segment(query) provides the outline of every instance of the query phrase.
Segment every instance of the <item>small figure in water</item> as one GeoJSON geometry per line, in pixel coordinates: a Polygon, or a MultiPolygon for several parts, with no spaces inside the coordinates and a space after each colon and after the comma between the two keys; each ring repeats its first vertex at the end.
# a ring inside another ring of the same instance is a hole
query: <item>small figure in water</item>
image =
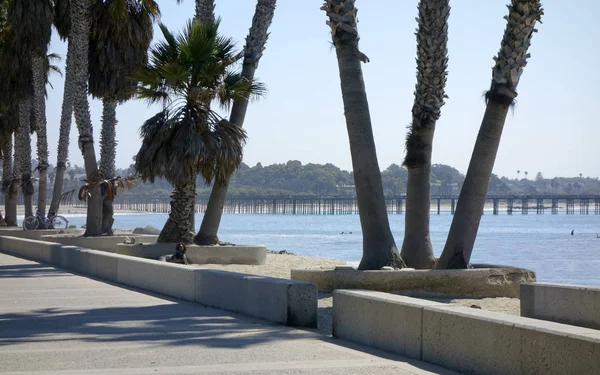
{"type": "Polygon", "coordinates": [[[574,230],[572,230],[570,234],[573,235],[574,235],[574,230]]]}
{"type": "Polygon", "coordinates": [[[164,255],[159,258],[160,261],[175,263],[188,265],[189,263],[186,256],[186,247],[184,243],[179,243],[178,245],[177,243],[175,250],[175,254],[168,255],[164,255]]]}
{"type": "Polygon", "coordinates": [[[345,232],[341,232],[342,235],[346,233],[345,232]]]}

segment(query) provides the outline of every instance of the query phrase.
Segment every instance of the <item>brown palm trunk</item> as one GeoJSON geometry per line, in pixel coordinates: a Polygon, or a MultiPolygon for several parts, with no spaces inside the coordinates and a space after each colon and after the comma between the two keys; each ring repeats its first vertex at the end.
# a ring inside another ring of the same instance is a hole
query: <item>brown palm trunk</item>
{"type": "Polygon", "coordinates": [[[44,72],[45,68],[44,59],[32,53],[32,72],[34,87],[33,109],[35,125],[34,127],[37,135],[37,143],[36,141],[37,150],[39,178],[38,189],[38,204],[37,210],[45,214],[46,212],[47,186],[47,170],[49,166],[48,162],[49,156],[48,152],[46,110],[45,83],[46,85],[44,72]]]}
{"type": "Polygon", "coordinates": [[[18,184],[16,184],[16,194],[12,194],[13,184],[12,180],[13,176],[13,137],[11,134],[7,140],[6,144],[3,145],[3,154],[4,156],[3,161],[2,186],[5,197],[5,221],[7,226],[17,226],[17,206],[18,184]]]}
{"type": "Polygon", "coordinates": [[[73,42],[74,50],[74,60],[75,66],[73,87],[75,120],[79,131],[79,146],[83,156],[86,175],[90,195],[87,201],[87,214],[85,236],[100,236],[102,232],[102,197],[100,189],[100,179],[94,144],[93,132],[89,108],[87,84],[88,80],[88,58],[90,27],[90,12],[93,0],[83,0],[71,3],[71,14],[72,28],[70,38],[73,42]]]}
{"type": "Polygon", "coordinates": [[[435,126],[441,114],[441,108],[444,104],[448,60],[447,56],[448,22],[450,9],[448,0],[420,0],[419,5],[418,27],[416,35],[417,43],[417,79],[414,104],[412,110],[412,122],[406,142],[406,155],[404,163],[408,171],[405,224],[405,231],[401,254],[403,259],[410,268],[429,269],[435,267],[435,259],[429,231],[431,199],[431,159],[435,126]]]}
{"type": "MultiPolygon", "coordinates": [[[[253,80],[268,38],[268,30],[273,20],[276,0],[258,0],[256,9],[249,34],[246,40],[246,44],[244,52],[244,58],[241,75],[246,79],[253,80]]],[[[219,243],[218,233],[225,203],[229,184],[231,177],[229,175],[224,182],[215,181],[207,205],[199,231],[194,238],[194,243],[201,245],[210,245],[219,243]]],[[[243,127],[248,105],[248,100],[242,98],[234,102],[230,116],[230,121],[238,126],[243,127]]]]}
{"type": "Polygon", "coordinates": [[[160,233],[157,242],[162,243],[192,243],[195,230],[194,225],[194,215],[196,180],[195,175],[186,181],[182,181],[174,184],[174,190],[171,196],[171,210],[169,213],[168,219],[160,233]]]}
{"type": "MultiPolygon", "coordinates": [[[[102,125],[100,145],[101,148],[100,153],[100,166],[103,179],[110,180],[115,177],[116,137],[116,113],[117,101],[109,98],[103,98],[103,108],[102,125]]],[[[103,200],[102,215],[102,234],[114,235],[112,228],[114,221],[113,195],[106,195],[103,200]]]]}
{"type": "Polygon", "coordinates": [[[32,206],[34,190],[31,178],[31,143],[30,126],[31,112],[32,106],[30,97],[21,101],[19,105],[19,130],[18,134],[19,140],[19,147],[15,147],[15,151],[18,151],[20,155],[20,185],[22,189],[24,198],[24,211],[25,217],[33,216],[33,206],[32,206]]]}
{"type": "Polygon", "coordinates": [[[509,6],[509,14],[506,18],[507,24],[499,52],[494,59],[496,63],[492,72],[492,82],[490,90],[486,93],[487,105],[486,110],[475,145],[465,180],[463,184],[445,247],[437,265],[438,268],[466,268],[469,264],[485,202],[487,192],[507,113],[517,94],[516,90],[522,73],[529,56],[528,51],[537,21],[541,20],[543,10],[539,0],[513,0],[509,6]]]}
{"type": "Polygon", "coordinates": [[[356,21],[356,10],[353,0],[327,0],[323,8],[327,13],[337,56],[343,101],[350,147],[359,214],[363,237],[363,256],[359,265],[360,270],[375,270],[385,266],[400,268],[406,267],[399,253],[390,229],[384,198],[381,176],[377,158],[368,103],[361,65],[361,61],[367,62],[368,58],[358,50],[358,33],[356,21]]]}
{"type": "Polygon", "coordinates": [[[421,131],[423,162],[416,165],[412,165],[408,167],[408,174],[404,239],[401,252],[402,259],[405,261],[408,267],[420,269],[429,269],[434,268],[436,263],[431,242],[429,226],[430,222],[430,212],[431,200],[430,196],[431,188],[431,156],[433,136],[433,131],[421,131]]]}
{"type": "Polygon", "coordinates": [[[66,67],[63,98],[60,125],[59,137],[57,151],[57,164],[55,170],[55,175],[52,200],[49,210],[51,212],[58,213],[63,187],[69,148],[69,140],[73,111],[74,96],[72,90],[73,79],[75,67],[73,58],[74,50],[72,41],[69,39],[66,63],[66,67]]]}
{"type": "Polygon", "coordinates": [[[459,197],[446,244],[436,267],[441,268],[466,268],[470,260],[484,206],[491,174],[499,146],[501,136],[508,111],[510,107],[510,102],[491,99],[488,103],[469,166],[459,197]]]}
{"type": "Polygon", "coordinates": [[[195,20],[205,23],[214,23],[215,19],[215,15],[214,13],[215,7],[214,0],[196,0],[195,11],[195,20]]]}

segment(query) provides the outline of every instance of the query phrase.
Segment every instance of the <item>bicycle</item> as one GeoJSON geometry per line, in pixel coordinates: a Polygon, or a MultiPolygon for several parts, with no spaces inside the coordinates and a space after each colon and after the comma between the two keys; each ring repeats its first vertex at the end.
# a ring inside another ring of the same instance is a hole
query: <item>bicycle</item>
{"type": "Polygon", "coordinates": [[[38,209],[35,216],[30,216],[24,219],[22,226],[24,230],[47,229],[66,229],[68,226],[68,221],[65,217],[58,215],[51,211],[49,213],[47,217],[42,213],[38,209]]]}

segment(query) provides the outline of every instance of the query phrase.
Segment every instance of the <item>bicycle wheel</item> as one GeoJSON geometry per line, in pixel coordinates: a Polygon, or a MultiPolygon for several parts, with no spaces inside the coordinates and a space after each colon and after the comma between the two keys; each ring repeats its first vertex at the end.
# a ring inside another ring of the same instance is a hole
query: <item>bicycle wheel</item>
{"type": "Polygon", "coordinates": [[[52,219],[51,224],[52,228],[57,229],[66,229],[68,225],[68,221],[65,217],[61,216],[54,216],[52,219]]]}
{"type": "Polygon", "coordinates": [[[24,230],[34,230],[38,228],[39,226],[39,222],[37,218],[38,217],[31,216],[26,218],[25,218],[22,224],[24,230]]]}

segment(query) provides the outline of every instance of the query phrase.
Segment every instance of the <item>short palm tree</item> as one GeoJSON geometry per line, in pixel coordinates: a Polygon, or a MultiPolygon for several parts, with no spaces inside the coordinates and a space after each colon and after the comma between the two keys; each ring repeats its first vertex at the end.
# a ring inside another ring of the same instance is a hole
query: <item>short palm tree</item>
{"type": "Polygon", "coordinates": [[[541,19],[543,12],[540,0],[512,0],[509,6],[509,13],[506,17],[507,24],[498,55],[494,58],[495,64],[493,69],[491,86],[486,95],[487,104],[486,109],[470,162],[444,249],[437,264],[437,268],[466,268],[470,260],[485,202],[487,191],[507,114],[517,95],[517,88],[521,75],[529,57],[528,51],[536,25],[541,19]]]}
{"type": "Polygon", "coordinates": [[[357,10],[354,0],[326,0],[321,9],[326,12],[337,56],[342,96],[349,140],[359,214],[363,236],[363,255],[359,266],[360,270],[377,270],[384,266],[390,266],[401,269],[405,264],[400,255],[391,231],[385,205],[381,174],[378,163],[366,91],[362,71],[361,62],[368,62],[368,58],[358,49],[359,38],[357,24],[357,10]]]}
{"type": "Polygon", "coordinates": [[[239,126],[224,120],[208,109],[208,104],[215,100],[227,108],[233,100],[241,97],[248,98],[262,93],[264,87],[254,81],[242,78],[239,73],[232,72],[233,66],[241,56],[235,51],[233,41],[218,34],[219,23],[202,23],[197,21],[189,23],[179,35],[174,35],[164,25],[160,25],[165,40],[151,47],[149,64],[135,73],[131,78],[138,83],[138,97],[146,100],[150,103],[162,103],[163,109],[141,126],[142,145],[136,157],[135,169],[143,179],[153,182],[155,178],[165,178],[174,185],[169,216],[157,242],[180,242],[191,243],[194,233],[194,206],[197,174],[200,174],[207,183],[213,180],[222,181],[237,168],[241,161],[246,134],[239,126]]]}
{"type": "MultiPolygon", "coordinates": [[[[102,99],[103,105],[102,126],[100,142],[100,169],[104,183],[114,185],[115,174],[117,105],[133,98],[136,84],[126,78],[147,63],[149,47],[153,36],[153,22],[159,15],[158,6],[154,0],[98,0],[92,9],[89,60],[89,92],[95,98],[102,99]]],[[[102,213],[102,233],[112,235],[113,213],[113,193],[104,194],[102,213]]],[[[115,185],[103,190],[110,193],[116,191],[115,185]]]]}

